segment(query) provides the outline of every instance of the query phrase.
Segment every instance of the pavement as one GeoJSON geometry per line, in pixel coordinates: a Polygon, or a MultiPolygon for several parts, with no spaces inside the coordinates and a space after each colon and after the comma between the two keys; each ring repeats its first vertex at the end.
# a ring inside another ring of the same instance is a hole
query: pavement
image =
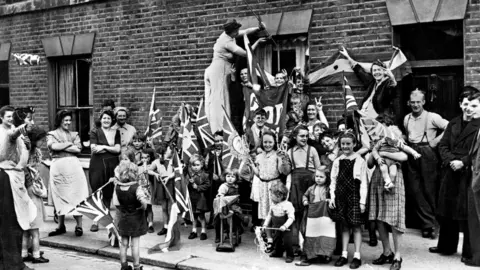
{"type": "MultiPolygon", "coordinates": [[[[42,247],[42,249],[45,253],[45,255],[50,261],[49,263],[35,264],[28,262],[26,264],[35,270],[79,270],[90,269],[113,270],[117,270],[120,268],[118,260],[102,256],[87,254],[86,253],[56,248],[42,247]]],[[[168,268],[152,266],[144,266],[142,270],[163,270],[168,268]]]]}
{"type": "MultiPolygon", "coordinates": [[[[254,270],[271,269],[289,269],[298,268],[293,264],[286,264],[282,258],[271,258],[258,250],[254,242],[254,233],[247,232],[242,235],[242,242],[233,253],[215,252],[214,235],[214,230],[207,230],[208,239],[203,241],[198,238],[191,240],[187,239],[191,228],[181,226],[181,240],[177,247],[166,253],[147,254],[147,250],[155,245],[164,241],[164,237],[156,234],[163,226],[160,207],[154,206],[155,232],[141,237],[140,244],[141,264],[171,269],[195,270],[200,269],[226,269],[230,270],[239,269],[250,269],[254,270]]],[[[119,258],[119,250],[110,246],[107,239],[108,231],[103,227],[97,232],[90,232],[91,221],[84,216],[83,221],[84,236],[76,237],[74,233],[75,223],[73,217],[66,217],[67,234],[48,238],[48,233],[57,227],[53,220],[53,207],[46,206],[48,218],[45,222],[45,226],[41,231],[41,245],[49,247],[67,249],[79,252],[117,259],[119,258]]],[[[436,245],[437,241],[422,238],[417,230],[408,230],[404,235],[401,243],[403,261],[402,269],[471,269],[460,262],[461,257],[459,253],[449,256],[441,256],[429,253],[428,248],[436,245]]],[[[371,247],[364,243],[361,250],[362,256],[362,265],[360,269],[389,269],[389,266],[376,266],[370,263],[382,253],[381,243],[376,247],[371,247]]],[[[320,266],[325,269],[339,269],[332,264],[320,266]]],[[[353,244],[349,244],[349,261],[353,253],[353,244]]],[[[314,264],[306,268],[315,268],[319,266],[314,264]]],[[[458,246],[461,247],[463,235],[458,246]]],[[[364,239],[368,240],[368,233],[364,239]]],[[[48,258],[48,252],[44,255],[48,258]]],[[[347,264],[342,268],[348,268],[347,264]]],[[[296,258],[295,262],[300,259],[296,258]]]]}

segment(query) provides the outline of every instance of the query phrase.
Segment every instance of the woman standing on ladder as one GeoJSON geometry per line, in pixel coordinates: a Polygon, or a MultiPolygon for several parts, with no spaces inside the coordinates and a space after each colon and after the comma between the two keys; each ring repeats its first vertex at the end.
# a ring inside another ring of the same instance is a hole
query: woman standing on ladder
{"type": "MultiPolygon", "coordinates": [[[[235,41],[237,37],[254,33],[265,29],[265,23],[260,23],[259,27],[255,27],[244,30],[239,30],[242,25],[235,20],[231,20],[223,25],[224,31],[217,40],[213,49],[214,50],[212,63],[205,71],[205,106],[206,114],[213,132],[215,132],[222,129],[223,114],[221,113],[224,106],[229,117],[230,115],[230,104],[228,88],[230,77],[232,74],[232,66],[235,55],[246,57],[247,55],[246,51],[237,45],[235,41]]],[[[266,40],[261,37],[252,47],[254,51],[259,43],[266,40]]]]}

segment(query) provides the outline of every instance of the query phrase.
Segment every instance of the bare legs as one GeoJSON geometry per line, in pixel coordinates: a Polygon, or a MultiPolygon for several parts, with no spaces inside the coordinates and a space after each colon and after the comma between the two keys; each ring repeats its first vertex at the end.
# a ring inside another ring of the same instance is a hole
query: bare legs
{"type": "MultiPolygon", "coordinates": [[[[390,245],[389,236],[387,229],[387,224],[381,221],[377,221],[377,226],[382,244],[383,248],[383,254],[386,256],[390,255],[393,252],[390,245]]],[[[403,233],[392,227],[392,233],[394,244],[395,255],[395,259],[399,260],[401,259],[401,255],[400,251],[401,245],[400,245],[403,233]]]]}

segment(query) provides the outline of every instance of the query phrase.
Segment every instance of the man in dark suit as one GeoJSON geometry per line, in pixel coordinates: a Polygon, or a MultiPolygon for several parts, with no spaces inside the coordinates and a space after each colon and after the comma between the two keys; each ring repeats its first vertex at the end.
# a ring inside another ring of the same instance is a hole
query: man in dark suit
{"type": "Polygon", "coordinates": [[[467,188],[471,178],[472,174],[470,167],[471,160],[468,154],[476,134],[480,127],[480,119],[473,119],[473,111],[469,105],[473,91],[469,90],[465,90],[459,97],[460,108],[462,109],[462,114],[450,121],[441,140],[438,145],[438,149],[441,157],[442,165],[442,179],[440,186],[437,209],[437,214],[440,227],[438,243],[436,247],[429,248],[429,252],[450,255],[455,253],[457,249],[459,238],[459,233],[462,228],[464,234],[464,238],[462,252],[462,261],[471,258],[468,224],[467,221],[467,188]]]}

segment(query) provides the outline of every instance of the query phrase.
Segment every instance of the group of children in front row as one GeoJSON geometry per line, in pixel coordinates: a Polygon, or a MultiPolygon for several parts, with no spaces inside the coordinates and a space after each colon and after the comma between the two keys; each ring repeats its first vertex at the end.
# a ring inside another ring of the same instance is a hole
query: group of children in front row
{"type": "MultiPolygon", "coordinates": [[[[267,251],[271,253],[270,257],[282,257],[285,250],[287,263],[292,262],[300,246],[303,238],[302,260],[295,265],[302,266],[309,265],[315,260],[325,263],[330,262],[333,250],[341,248],[342,252],[335,265],[340,266],[347,264],[347,247],[352,231],[354,240],[355,250],[350,266],[353,270],[360,267],[361,226],[365,221],[364,216],[367,193],[367,172],[365,160],[353,150],[357,144],[357,137],[351,132],[342,132],[338,138],[327,132],[323,134],[321,141],[326,153],[320,157],[315,148],[307,143],[310,133],[306,126],[297,126],[291,135],[292,141],[288,150],[278,150],[275,134],[270,131],[263,132],[260,143],[260,149],[251,168],[255,176],[252,182],[252,199],[257,198],[259,211],[258,216],[263,222],[267,237],[267,251]],[[341,247],[336,247],[336,238],[341,238],[341,247]],[[281,175],[289,175],[285,180],[281,175]]],[[[157,150],[159,157],[153,161],[153,150],[145,150],[139,142],[136,147],[121,156],[130,155],[129,161],[138,165],[136,176],[145,175],[147,178],[127,189],[124,185],[117,185],[116,190],[121,214],[117,217],[121,234],[132,237],[133,251],[139,246],[136,237],[146,233],[153,223],[153,214],[149,214],[153,200],[144,194],[152,193],[162,207],[165,226],[159,234],[165,234],[167,230],[169,204],[174,193],[173,169],[165,162],[170,158],[171,149],[168,145],[157,150]],[[143,211],[148,220],[144,226],[132,226],[129,211],[143,211]],[[143,185],[149,192],[139,192],[143,185]],[[155,181],[148,181],[147,175],[152,176],[155,181]],[[139,210],[140,205],[146,210],[139,210]]],[[[211,210],[211,193],[212,179],[204,170],[206,163],[202,156],[194,153],[184,173],[194,213],[192,229],[188,239],[198,238],[197,221],[201,224],[200,240],[207,239],[207,224],[205,214],[211,210]]],[[[239,171],[225,170],[221,177],[217,176],[221,184],[215,191],[217,196],[238,195],[239,171]]],[[[118,182],[133,182],[134,178],[125,178],[123,170],[131,168],[120,163],[118,170],[118,182]]],[[[245,220],[241,216],[241,210],[236,203],[234,211],[240,218],[237,223],[245,220]]],[[[121,251],[122,265],[126,264],[126,258],[121,251]]],[[[218,228],[215,237],[215,242],[220,242],[218,228]]],[[[139,261],[134,251],[135,262],[137,267],[139,261]]]]}

